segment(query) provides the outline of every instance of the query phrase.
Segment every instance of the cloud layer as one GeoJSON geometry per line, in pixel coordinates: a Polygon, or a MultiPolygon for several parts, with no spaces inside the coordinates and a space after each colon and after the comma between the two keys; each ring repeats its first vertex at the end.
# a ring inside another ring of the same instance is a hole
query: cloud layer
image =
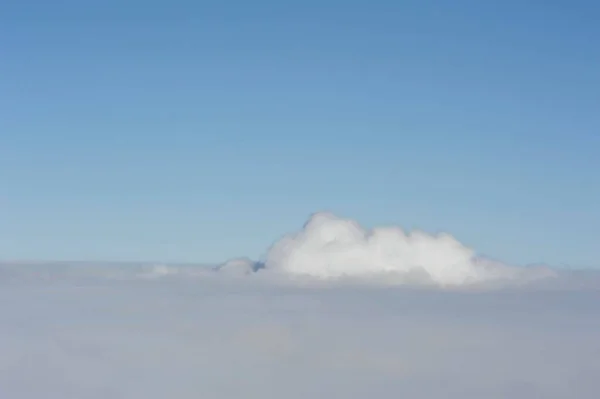
{"type": "Polygon", "coordinates": [[[596,398],[600,387],[600,317],[597,275],[572,276],[573,281],[596,281],[588,287],[569,283],[569,289],[548,289],[530,286],[475,292],[339,284],[325,287],[282,284],[265,278],[241,278],[196,266],[106,265],[42,265],[0,266],[0,397],[13,399],[126,398],[130,399],[189,398],[299,399],[308,397],[449,399],[490,398],[596,398]]]}
{"type": "Polygon", "coordinates": [[[221,265],[219,269],[244,274],[263,268],[268,271],[274,271],[290,276],[306,276],[324,280],[339,279],[365,279],[407,284],[407,283],[434,284],[440,286],[456,286],[488,283],[503,280],[524,280],[554,275],[549,270],[513,267],[478,257],[474,251],[448,234],[431,235],[421,231],[405,232],[400,227],[382,227],[366,230],[355,221],[338,217],[330,213],[314,213],[300,231],[285,236],[271,246],[263,262],[255,263],[248,259],[236,259],[221,265]]]}

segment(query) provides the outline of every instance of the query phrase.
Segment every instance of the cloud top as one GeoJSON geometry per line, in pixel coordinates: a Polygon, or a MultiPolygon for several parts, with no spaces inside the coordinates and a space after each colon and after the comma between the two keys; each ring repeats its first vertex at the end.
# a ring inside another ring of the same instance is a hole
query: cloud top
{"type": "Polygon", "coordinates": [[[285,236],[273,244],[269,250],[262,265],[267,270],[276,271],[293,276],[306,276],[322,279],[352,278],[364,279],[381,278],[402,283],[416,282],[447,286],[484,283],[501,279],[512,279],[526,275],[531,278],[533,270],[527,270],[498,263],[477,256],[474,250],[466,246],[450,235],[445,233],[433,235],[420,231],[406,232],[399,227],[380,227],[368,230],[359,225],[356,221],[339,217],[329,212],[320,212],[312,215],[300,231],[285,236]]]}

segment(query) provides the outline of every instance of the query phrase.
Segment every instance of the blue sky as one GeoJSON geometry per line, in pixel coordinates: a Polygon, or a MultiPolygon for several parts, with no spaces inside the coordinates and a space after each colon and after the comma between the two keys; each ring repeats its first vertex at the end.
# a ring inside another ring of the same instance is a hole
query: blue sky
{"type": "Polygon", "coordinates": [[[449,232],[481,253],[512,263],[546,262],[577,267],[600,267],[600,25],[600,7],[593,2],[541,1],[302,1],[290,2],[114,1],[25,1],[0,4],[0,259],[138,260],[212,262],[239,255],[258,256],[281,234],[299,228],[311,212],[327,209],[370,226],[398,223],[404,227],[449,232]]]}

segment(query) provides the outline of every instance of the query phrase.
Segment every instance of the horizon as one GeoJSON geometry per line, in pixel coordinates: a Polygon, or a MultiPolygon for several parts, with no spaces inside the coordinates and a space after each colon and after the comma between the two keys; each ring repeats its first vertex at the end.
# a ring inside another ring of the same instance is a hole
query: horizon
{"type": "Polygon", "coordinates": [[[600,2],[436,0],[303,1],[81,0],[0,1],[0,323],[0,398],[19,399],[234,399],[378,398],[449,399],[598,399],[600,382],[600,2]]]}

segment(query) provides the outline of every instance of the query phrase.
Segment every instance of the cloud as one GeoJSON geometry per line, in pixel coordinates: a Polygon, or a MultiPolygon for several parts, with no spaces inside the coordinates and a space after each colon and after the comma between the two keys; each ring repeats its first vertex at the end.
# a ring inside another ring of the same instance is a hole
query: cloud
{"type": "Polygon", "coordinates": [[[261,264],[248,258],[245,257],[241,258],[235,258],[227,261],[222,264],[217,266],[215,270],[232,275],[237,275],[237,276],[250,274],[259,270],[262,266],[261,264]]]}
{"type": "Polygon", "coordinates": [[[323,280],[342,279],[364,280],[403,284],[432,284],[443,287],[493,283],[499,281],[523,281],[556,275],[548,269],[513,267],[477,256],[475,251],[448,234],[431,235],[421,231],[405,232],[400,227],[382,227],[366,230],[355,221],[341,218],[326,212],[313,214],[300,231],[285,236],[273,244],[263,261],[259,263],[245,258],[226,262],[218,269],[247,274],[262,268],[288,276],[310,277],[323,280]]]}
{"type": "Polygon", "coordinates": [[[41,264],[29,266],[0,266],[2,281],[0,288],[0,354],[0,397],[20,399],[39,398],[194,398],[198,397],[264,399],[319,397],[444,398],[595,398],[600,387],[600,322],[598,272],[553,279],[553,286],[522,286],[490,291],[457,291],[400,286],[394,287],[336,284],[328,286],[289,284],[262,278],[235,278],[235,274],[217,273],[200,266],[104,265],[78,265],[62,266],[41,264]],[[568,282],[561,290],[559,281],[568,282]]]}
{"type": "Polygon", "coordinates": [[[314,214],[301,230],[276,241],[259,263],[247,258],[235,258],[215,268],[201,265],[75,263],[0,264],[0,354],[0,396],[18,399],[53,398],[229,398],[381,397],[444,398],[595,398],[600,387],[600,346],[599,273],[593,271],[561,272],[540,268],[516,268],[476,256],[475,252],[447,234],[406,233],[394,226],[367,230],[356,223],[327,213],[314,214]],[[436,289],[471,286],[496,289],[436,289]],[[350,280],[361,284],[338,284],[350,280]]]}

